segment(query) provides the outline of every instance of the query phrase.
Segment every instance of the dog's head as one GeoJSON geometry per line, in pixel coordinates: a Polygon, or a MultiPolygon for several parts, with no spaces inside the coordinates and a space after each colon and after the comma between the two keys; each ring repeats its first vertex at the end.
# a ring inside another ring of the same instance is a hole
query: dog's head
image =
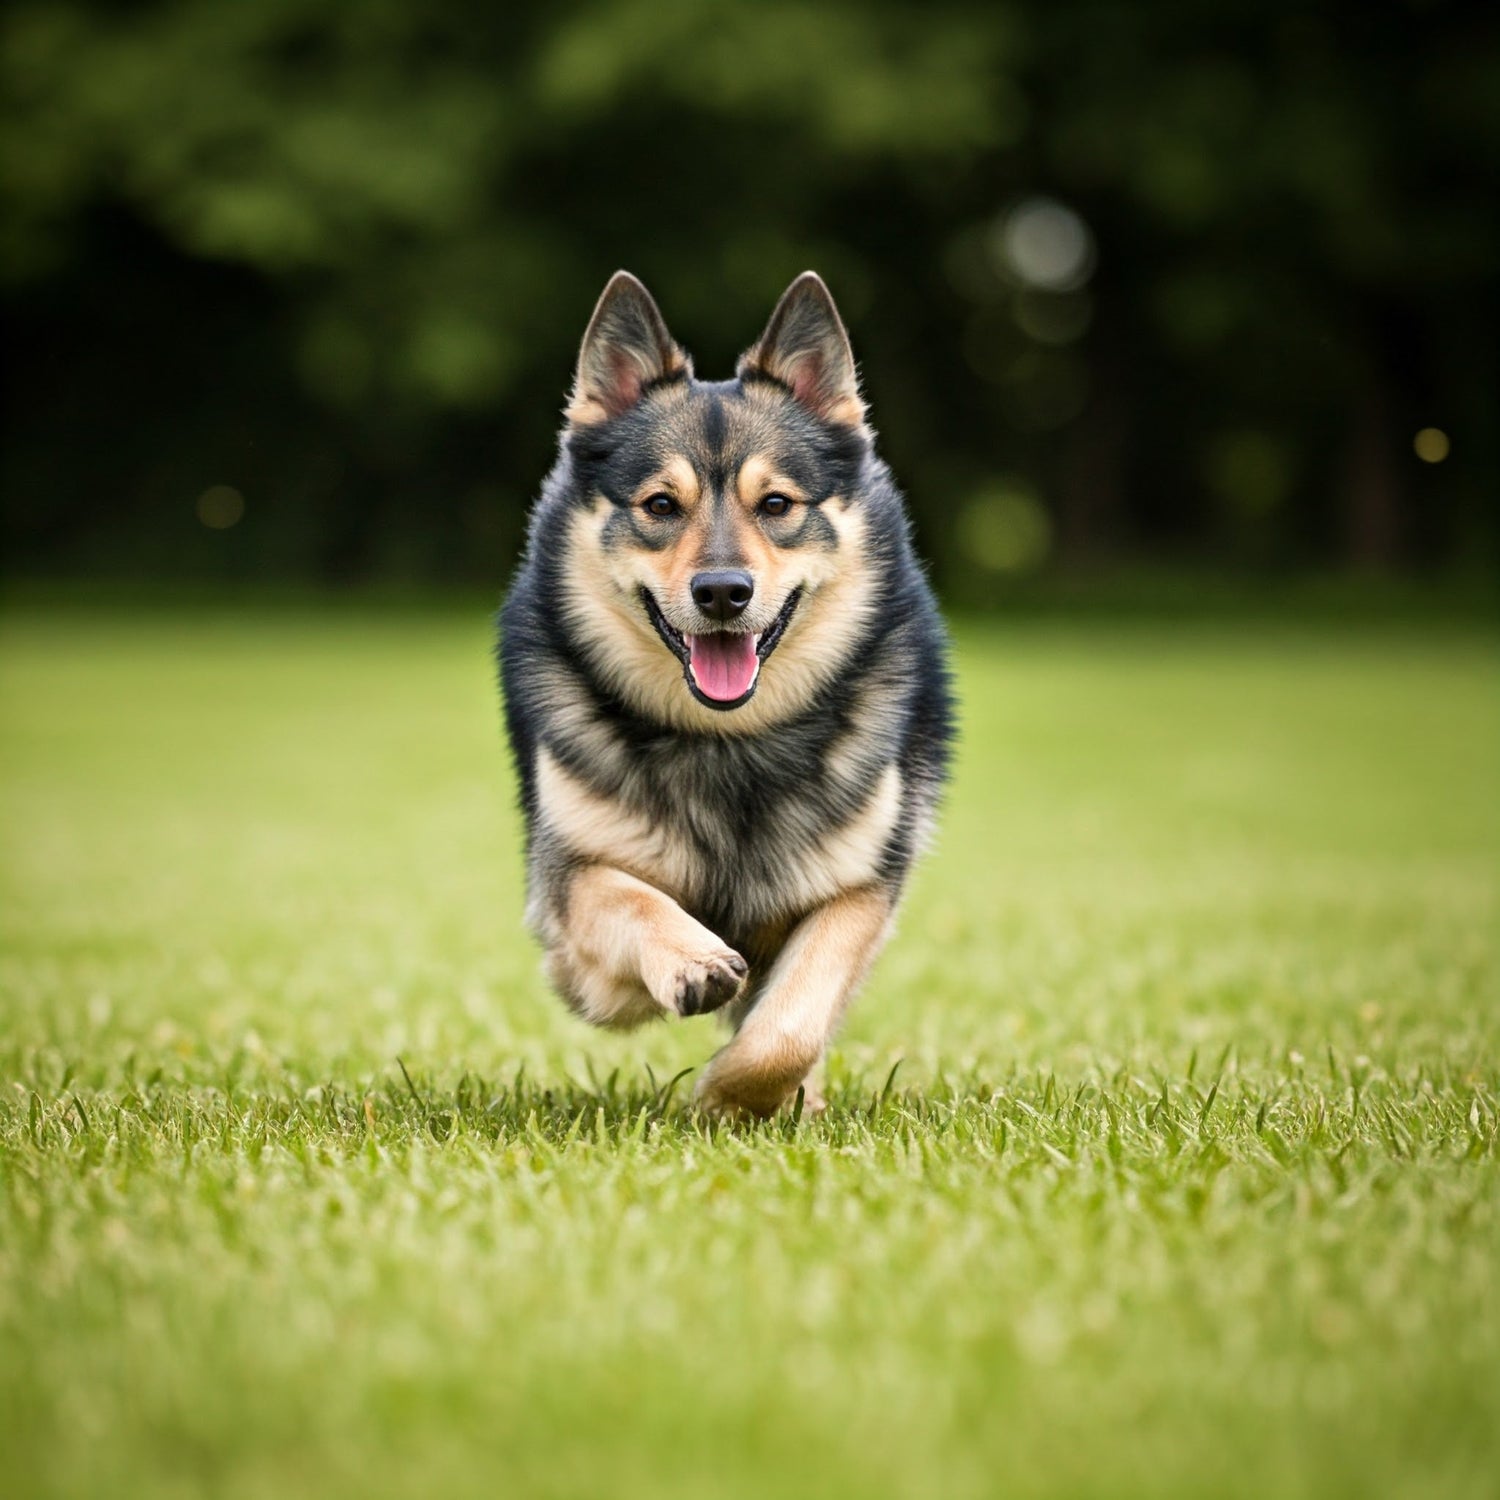
{"type": "Polygon", "coordinates": [[[849,341],[829,292],[819,277],[806,272],[784,293],[759,341],[741,358],[734,381],[700,382],[642,283],[622,271],[609,281],[583,339],[565,433],[573,495],[559,604],[572,634],[615,693],[632,707],[676,727],[732,732],[759,728],[802,710],[836,685],[868,625],[877,578],[860,491],[871,447],[849,341]]]}

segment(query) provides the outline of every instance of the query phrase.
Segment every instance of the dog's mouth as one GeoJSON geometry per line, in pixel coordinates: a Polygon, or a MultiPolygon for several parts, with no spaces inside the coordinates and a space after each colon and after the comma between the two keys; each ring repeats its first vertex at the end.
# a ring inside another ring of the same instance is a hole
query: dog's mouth
{"type": "Polygon", "coordinates": [[[801,598],[801,587],[794,589],[770,625],[763,632],[733,631],[727,630],[698,635],[679,632],[667,620],[649,589],[640,589],[644,610],[663,642],[682,663],[687,686],[697,700],[718,711],[739,708],[755,694],[761,666],[778,645],[801,598]]]}

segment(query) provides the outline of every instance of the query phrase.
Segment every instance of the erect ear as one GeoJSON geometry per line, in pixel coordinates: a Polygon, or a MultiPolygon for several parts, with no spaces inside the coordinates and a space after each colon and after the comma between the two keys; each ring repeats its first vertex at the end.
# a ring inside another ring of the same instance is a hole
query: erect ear
{"type": "Polygon", "coordinates": [[[859,393],[857,374],[848,336],[827,286],[814,271],[801,273],[781,297],[760,340],[742,356],[737,369],[741,378],[759,375],[773,379],[788,387],[797,400],[824,420],[852,426],[861,425],[865,409],[859,393]]]}
{"type": "Polygon", "coordinates": [[[569,423],[583,425],[609,420],[634,406],[651,383],[689,371],[687,354],[672,340],[656,304],[642,283],[623,269],[611,277],[596,306],[582,342],[573,391],[566,413],[569,423]]]}

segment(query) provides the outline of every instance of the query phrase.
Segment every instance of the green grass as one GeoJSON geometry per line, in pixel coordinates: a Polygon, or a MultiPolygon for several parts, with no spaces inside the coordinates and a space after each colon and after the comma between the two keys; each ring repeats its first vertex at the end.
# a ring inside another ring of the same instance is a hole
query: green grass
{"type": "Polygon", "coordinates": [[[716,1045],[707,1020],[621,1039],[586,1032],[546,995],[520,924],[519,844],[479,615],[298,611],[147,614],[35,608],[10,613],[0,633],[0,1479],[7,1496],[455,1496],[1493,1496],[1500,1467],[1500,980],[1495,923],[1500,849],[1500,670],[1490,641],[1464,629],[1016,624],[961,633],[964,749],[939,844],[835,1053],[829,1115],[735,1132],[696,1125],[667,1083],[716,1045]]]}

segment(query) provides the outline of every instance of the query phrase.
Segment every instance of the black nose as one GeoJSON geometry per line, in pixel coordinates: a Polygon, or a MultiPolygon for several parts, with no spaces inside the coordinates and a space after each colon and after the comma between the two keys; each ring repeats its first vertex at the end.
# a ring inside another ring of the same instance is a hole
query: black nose
{"type": "Polygon", "coordinates": [[[703,614],[716,621],[726,621],[740,614],[751,600],[755,588],[751,575],[740,570],[699,572],[692,580],[691,587],[692,598],[703,614]]]}

